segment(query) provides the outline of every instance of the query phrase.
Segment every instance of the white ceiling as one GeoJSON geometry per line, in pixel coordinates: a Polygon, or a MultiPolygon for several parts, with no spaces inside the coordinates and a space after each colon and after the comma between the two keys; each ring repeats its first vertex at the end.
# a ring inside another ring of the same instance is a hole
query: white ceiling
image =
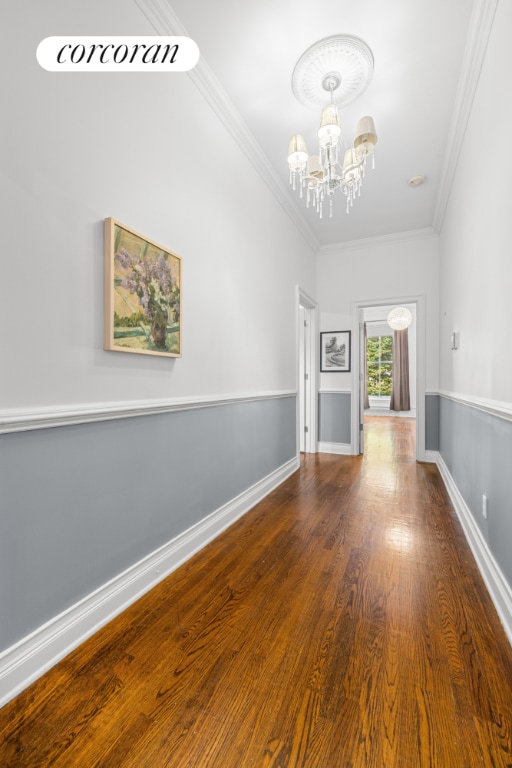
{"type": "Polygon", "coordinates": [[[461,71],[474,0],[287,0],[207,0],[169,0],[181,30],[194,39],[200,48],[203,73],[210,73],[209,89],[219,82],[230,103],[248,127],[274,177],[274,186],[294,217],[302,219],[304,231],[313,233],[311,240],[323,245],[432,227],[461,71]],[[367,173],[362,192],[348,216],[345,212],[344,199],[340,194],[332,220],[325,216],[321,221],[290,188],[286,153],[290,136],[298,132],[305,136],[311,155],[315,149],[319,114],[298,103],[291,91],[291,75],[298,58],[313,43],[332,34],[351,34],[362,38],[372,49],[375,61],[373,79],[362,97],[340,111],[344,136],[351,146],[358,117],[369,114],[374,117],[379,138],[375,155],[376,169],[367,173]],[[418,188],[408,187],[408,178],[422,173],[427,181],[418,188]]]}

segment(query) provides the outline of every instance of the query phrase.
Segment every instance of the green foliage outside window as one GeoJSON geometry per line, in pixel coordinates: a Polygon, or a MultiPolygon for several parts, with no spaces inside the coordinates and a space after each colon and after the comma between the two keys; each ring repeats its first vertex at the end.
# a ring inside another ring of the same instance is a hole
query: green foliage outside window
{"type": "Polygon", "coordinates": [[[367,361],[368,395],[385,396],[390,396],[392,384],[392,336],[373,336],[367,338],[367,361]]]}

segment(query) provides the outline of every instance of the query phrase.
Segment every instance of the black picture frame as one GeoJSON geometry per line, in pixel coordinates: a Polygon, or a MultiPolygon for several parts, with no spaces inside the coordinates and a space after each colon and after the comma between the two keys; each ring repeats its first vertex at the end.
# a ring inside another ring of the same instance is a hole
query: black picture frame
{"type": "Polygon", "coordinates": [[[336,373],[334,372],[346,373],[351,371],[351,330],[345,331],[332,331],[320,333],[320,371],[323,372],[336,373]]]}

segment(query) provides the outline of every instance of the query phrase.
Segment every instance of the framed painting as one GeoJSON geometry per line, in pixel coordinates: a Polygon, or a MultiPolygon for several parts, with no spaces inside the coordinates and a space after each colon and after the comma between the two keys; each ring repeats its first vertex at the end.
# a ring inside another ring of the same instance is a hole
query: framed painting
{"type": "Polygon", "coordinates": [[[350,372],[351,368],[351,331],[340,331],[336,332],[320,332],[320,372],[350,372]]]}
{"type": "Polygon", "coordinates": [[[169,357],[181,357],[181,257],[168,249],[112,218],[106,218],[105,223],[105,330],[104,348],[108,350],[169,357]]]}

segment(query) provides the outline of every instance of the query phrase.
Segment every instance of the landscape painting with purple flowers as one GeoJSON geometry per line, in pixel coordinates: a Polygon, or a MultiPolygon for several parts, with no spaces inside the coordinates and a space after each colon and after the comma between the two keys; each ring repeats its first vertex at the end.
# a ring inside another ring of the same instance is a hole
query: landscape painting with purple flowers
{"type": "Polygon", "coordinates": [[[109,217],[105,223],[105,349],[110,350],[174,357],[181,357],[181,257],[109,217]]]}

